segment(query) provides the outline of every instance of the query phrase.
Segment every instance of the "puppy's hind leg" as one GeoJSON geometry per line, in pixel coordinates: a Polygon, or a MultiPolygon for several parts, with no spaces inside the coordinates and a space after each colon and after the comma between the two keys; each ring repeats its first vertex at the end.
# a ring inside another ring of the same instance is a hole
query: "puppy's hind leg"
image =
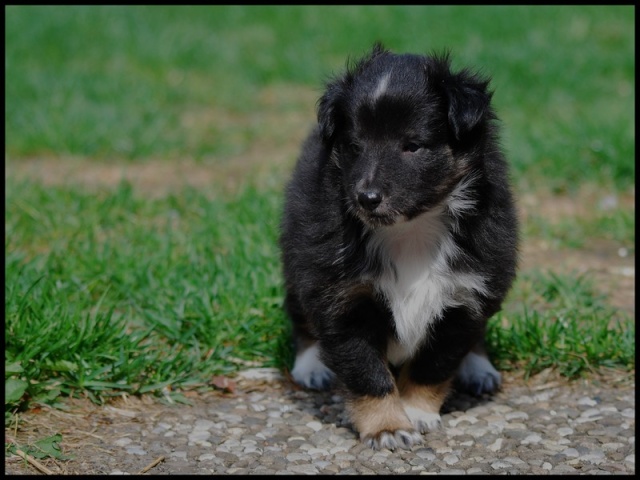
{"type": "Polygon", "coordinates": [[[457,384],[463,390],[473,395],[479,396],[484,393],[495,393],[499,388],[501,384],[501,375],[491,363],[484,347],[483,342],[481,342],[472,349],[463,359],[457,373],[457,384]]]}
{"type": "Polygon", "coordinates": [[[321,361],[319,347],[317,341],[310,332],[306,319],[302,313],[298,303],[295,297],[291,295],[287,295],[285,302],[285,307],[291,319],[293,327],[293,338],[296,350],[296,356],[291,374],[295,382],[304,387],[319,390],[326,390],[332,385],[335,374],[321,361]]]}
{"type": "Polygon", "coordinates": [[[305,348],[298,351],[291,374],[295,381],[300,385],[309,388],[319,390],[325,390],[329,388],[333,381],[335,375],[321,360],[319,354],[319,347],[316,341],[305,348]]]}

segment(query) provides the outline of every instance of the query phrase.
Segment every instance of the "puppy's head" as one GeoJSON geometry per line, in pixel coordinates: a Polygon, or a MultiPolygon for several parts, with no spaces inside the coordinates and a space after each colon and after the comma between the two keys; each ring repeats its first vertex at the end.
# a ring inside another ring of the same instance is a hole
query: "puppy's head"
{"type": "Polygon", "coordinates": [[[398,221],[409,220],[440,203],[452,190],[464,175],[470,172],[481,159],[481,152],[491,131],[491,121],[494,117],[490,105],[491,93],[487,91],[488,80],[466,70],[456,73],[451,71],[448,55],[425,56],[408,54],[396,55],[377,44],[369,54],[349,67],[346,72],[329,83],[318,104],[318,118],[322,140],[331,149],[333,160],[340,169],[348,208],[368,226],[390,225],[398,221]]]}

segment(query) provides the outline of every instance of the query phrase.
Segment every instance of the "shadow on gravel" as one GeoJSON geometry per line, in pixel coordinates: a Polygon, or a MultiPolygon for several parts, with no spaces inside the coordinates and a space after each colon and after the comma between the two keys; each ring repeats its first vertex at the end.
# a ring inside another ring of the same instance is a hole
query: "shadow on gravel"
{"type": "Polygon", "coordinates": [[[344,397],[339,390],[335,388],[327,391],[305,390],[292,383],[286,393],[298,409],[313,416],[323,424],[333,424],[338,427],[345,427],[350,428],[350,423],[346,415],[344,397]]]}
{"type": "Polygon", "coordinates": [[[489,403],[492,399],[492,395],[473,396],[455,389],[445,402],[440,413],[444,414],[456,411],[465,411],[469,409],[489,403]]]}
{"type": "MultiPolygon", "coordinates": [[[[306,390],[301,388],[289,380],[284,393],[289,397],[299,410],[312,415],[323,424],[332,424],[338,427],[352,428],[345,410],[344,394],[338,386],[328,391],[306,390]]],[[[454,389],[444,404],[440,413],[445,414],[457,411],[463,412],[469,409],[489,403],[492,399],[491,395],[476,397],[454,389]]]]}

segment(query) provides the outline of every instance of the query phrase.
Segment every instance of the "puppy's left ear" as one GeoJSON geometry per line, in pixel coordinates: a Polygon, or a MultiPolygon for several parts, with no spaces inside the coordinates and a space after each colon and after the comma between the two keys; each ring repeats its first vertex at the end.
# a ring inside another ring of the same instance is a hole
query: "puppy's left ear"
{"type": "Polygon", "coordinates": [[[452,73],[450,69],[450,63],[448,54],[436,59],[436,65],[434,70],[435,76],[444,88],[444,92],[448,102],[448,121],[457,141],[461,140],[469,133],[488,120],[494,118],[490,105],[492,94],[488,89],[490,79],[465,69],[457,73],[452,73]]]}

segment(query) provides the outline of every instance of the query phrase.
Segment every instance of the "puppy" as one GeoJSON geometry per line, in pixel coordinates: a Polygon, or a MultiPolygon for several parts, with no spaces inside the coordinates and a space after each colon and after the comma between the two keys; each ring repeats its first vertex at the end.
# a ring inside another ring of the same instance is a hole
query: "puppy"
{"type": "Polygon", "coordinates": [[[297,356],[291,376],[304,387],[323,389],[335,380],[346,389],[349,416],[361,439],[372,448],[410,448],[424,433],[441,425],[439,412],[454,379],[474,394],[496,392],[502,379],[488,359],[483,346],[486,322],[499,308],[515,277],[517,250],[517,219],[509,185],[507,165],[499,146],[495,115],[490,104],[489,80],[468,70],[452,72],[448,55],[393,54],[377,43],[371,52],[329,83],[318,104],[318,123],[307,139],[286,190],[280,240],[286,291],[285,308],[292,321],[297,356]]]}

